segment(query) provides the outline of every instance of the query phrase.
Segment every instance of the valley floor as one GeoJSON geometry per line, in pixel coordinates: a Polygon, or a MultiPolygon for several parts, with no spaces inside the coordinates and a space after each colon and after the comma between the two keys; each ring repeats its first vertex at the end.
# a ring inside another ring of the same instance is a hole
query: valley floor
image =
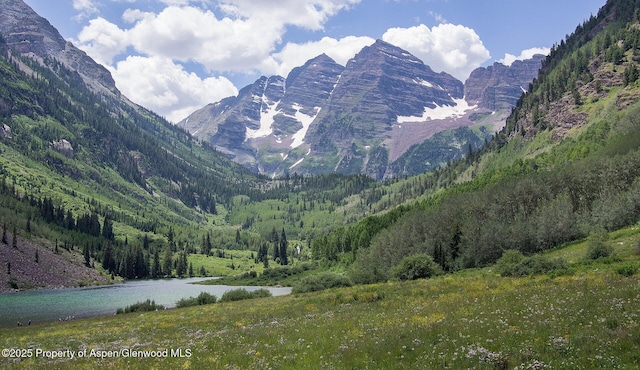
{"type": "Polygon", "coordinates": [[[640,278],[634,230],[632,237],[623,233],[613,237],[617,258],[586,262],[582,258],[586,246],[584,242],[550,253],[573,262],[570,274],[553,277],[543,275],[520,278],[499,277],[491,268],[468,271],[427,280],[359,286],[312,293],[127,315],[0,330],[0,347],[22,350],[2,354],[0,367],[18,363],[21,368],[228,368],[318,368],[331,369],[354,368],[478,368],[482,369],[503,368],[533,369],[550,368],[609,368],[636,369],[640,360],[640,278]]]}

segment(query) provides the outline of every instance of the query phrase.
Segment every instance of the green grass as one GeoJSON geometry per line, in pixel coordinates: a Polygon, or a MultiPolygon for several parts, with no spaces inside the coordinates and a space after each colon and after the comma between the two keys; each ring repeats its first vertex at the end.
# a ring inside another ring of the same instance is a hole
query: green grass
{"type": "MultiPolygon", "coordinates": [[[[199,276],[200,268],[204,267],[206,271],[206,276],[210,276],[214,277],[239,275],[245,272],[253,270],[262,272],[263,267],[263,263],[255,264],[250,254],[256,254],[256,252],[245,250],[224,250],[225,259],[212,256],[207,256],[200,254],[192,254],[188,256],[188,262],[192,264],[194,273],[199,276]]],[[[213,249],[212,253],[216,254],[217,250],[213,249]]]]}
{"type": "Polygon", "coordinates": [[[491,268],[464,271],[431,279],[334,289],[319,292],[161,311],[0,330],[0,345],[4,348],[86,351],[167,351],[168,358],[26,358],[21,360],[0,358],[0,368],[19,362],[21,368],[243,368],[393,368],[397,369],[434,368],[611,368],[636,369],[640,359],[640,272],[627,277],[617,272],[620,267],[640,260],[635,247],[637,230],[629,228],[610,234],[619,259],[603,263],[582,264],[578,256],[586,254],[586,243],[580,243],[549,253],[558,257],[575,255],[579,268],[574,274],[552,278],[546,275],[518,278],[502,278],[491,268]],[[191,357],[176,357],[178,349],[191,357]]]}

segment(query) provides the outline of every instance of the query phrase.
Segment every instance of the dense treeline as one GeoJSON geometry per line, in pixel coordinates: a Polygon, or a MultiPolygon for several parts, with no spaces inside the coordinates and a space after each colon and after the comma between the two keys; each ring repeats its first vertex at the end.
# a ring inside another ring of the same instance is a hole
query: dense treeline
{"type": "Polygon", "coordinates": [[[595,156],[548,171],[540,171],[523,177],[504,180],[478,191],[451,194],[442,198],[435,207],[416,208],[403,215],[392,227],[380,230],[372,240],[369,248],[358,251],[355,269],[361,279],[368,281],[386,278],[390,269],[407,256],[417,254],[428,254],[446,271],[482,266],[496,262],[505,250],[514,249],[528,255],[555,247],[563,243],[588,236],[590,232],[601,229],[614,230],[640,221],[640,152],[635,150],[623,155],[611,156],[595,156]]]}
{"type": "Polygon", "coordinates": [[[640,218],[640,181],[638,144],[640,137],[640,108],[637,104],[623,113],[618,111],[601,114],[600,122],[592,123],[579,135],[564,140],[533,158],[503,161],[506,165],[485,169],[476,175],[477,164],[483,154],[491,152],[498,155],[503,149],[515,155],[526,140],[540,130],[553,129],[543,118],[548,104],[570,93],[574,104],[583,104],[574,93],[580,86],[593,81],[593,63],[610,63],[614,69],[620,64],[621,85],[634,89],[638,74],[640,34],[637,27],[640,1],[623,0],[609,2],[599,13],[577,28],[575,33],[554,48],[544,63],[540,77],[533,82],[531,90],[519,100],[503,131],[484,148],[422,178],[427,191],[445,187],[443,191],[418,204],[401,208],[387,215],[371,217],[313,241],[313,251],[316,258],[355,260],[352,271],[356,281],[373,281],[388,278],[392,268],[411,255],[429,255],[445,272],[494,263],[505,250],[516,249],[525,254],[533,254],[588,235],[592,231],[601,228],[611,230],[637,222],[640,218]],[[462,177],[473,180],[463,183],[456,183],[462,177]],[[525,124],[535,129],[525,133],[525,124]]]}
{"type": "MultiPolygon", "coordinates": [[[[507,121],[505,128],[500,135],[504,143],[504,137],[516,132],[531,135],[535,132],[549,129],[551,123],[545,120],[543,112],[547,111],[550,103],[559,99],[567,93],[571,94],[574,104],[581,105],[583,100],[578,88],[593,81],[594,77],[590,68],[590,63],[605,63],[622,64],[626,53],[631,52],[633,62],[626,67],[624,85],[635,82],[639,76],[635,63],[640,59],[640,29],[631,24],[640,20],[640,0],[624,0],[622,1],[610,1],[600,9],[597,17],[593,16],[577,27],[575,31],[559,44],[554,46],[542,65],[539,75],[529,87],[528,91],[518,102],[507,121]],[[533,127],[526,128],[522,120],[527,114],[533,127]]],[[[597,81],[596,90],[602,89],[602,82],[597,81]]]]}

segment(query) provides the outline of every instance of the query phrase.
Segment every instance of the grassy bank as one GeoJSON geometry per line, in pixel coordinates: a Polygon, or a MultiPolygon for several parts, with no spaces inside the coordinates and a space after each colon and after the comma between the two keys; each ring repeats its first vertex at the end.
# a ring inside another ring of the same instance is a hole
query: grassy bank
{"type": "Polygon", "coordinates": [[[473,270],[427,280],[350,287],[315,293],[224,303],[163,311],[0,330],[1,348],[33,349],[33,356],[23,359],[0,358],[0,367],[15,363],[21,368],[271,368],[480,368],[611,368],[636,369],[640,359],[640,275],[637,270],[639,258],[634,249],[636,232],[629,230],[611,236],[618,258],[586,263],[580,258],[587,249],[584,242],[553,253],[558,257],[570,257],[573,269],[571,274],[552,278],[545,275],[520,278],[499,277],[492,269],[473,270]],[[41,353],[37,359],[35,350],[71,350],[77,357],[47,358],[41,353]],[[122,355],[145,354],[141,351],[153,351],[163,358],[135,358],[122,355]],[[635,265],[637,271],[630,276],[619,273],[621,266],[635,265]],[[78,358],[77,353],[85,350],[87,355],[118,355],[122,357],[78,358]]]}

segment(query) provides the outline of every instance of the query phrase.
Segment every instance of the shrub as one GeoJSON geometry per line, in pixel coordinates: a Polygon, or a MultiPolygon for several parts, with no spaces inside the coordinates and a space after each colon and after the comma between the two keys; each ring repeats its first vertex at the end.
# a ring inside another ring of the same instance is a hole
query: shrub
{"type": "Polygon", "coordinates": [[[380,294],[376,292],[360,292],[356,294],[355,299],[356,301],[363,302],[367,302],[367,303],[379,301],[381,298],[380,294]]]}
{"type": "Polygon", "coordinates": [[[587,258],[593,260],[605,257],[610,257],[613,253],[613,247],[607,242],[608,238],[608,234],[604,231],[600,231],[590,235],[588,239],[588,243],[587,258]]]}
{"type": "Polygon", "coordinates": [[[250,292],[250,294],[252,299],[255,298],[264,298],[271,297],[272,295],[270,291],[267,289],[263,288],[250,292]]]}
{"type": "Polygon", "coordinates": [[[11,278],[8,282],[8,285],[13,289],[19,289],[19,286],[17,280],[15,278],[11,278]]]}
{"type": "Polygon", "coordinates": [[[143,312],[161,310],[165,307],[161,305],[156,305],[155,301],[152,301],[148,299],[143,302],[138,302],[132,305],[128,306],[123,309],[117,309],[116,314],[123,314],[139,312],[143,312]]]}
{"type": "Polygon", "coordinates": [[[627,264],[617,268],[616,271],[620,274],[624,276],[629,277],[635,274],[638,270],[638,266],[635,264],[627,264]]]}
{"type": "Polygon", "coordinates": [[[347,287],[353,285],[352,281],[346,276],[334,273],[324,273],[310,276],[304,278],[292,288],[292,293],[300,293],[318,291],[336,287],[347,287]]]}
{"type": "Polygon", "coordinates": [[[551,259],[542,255],[536,255],[529,257],[524,256],[518,251],[510,250],[505,252],[496,265],[496,269],[500,274],[502,276],[526,276],[538,274],[543,274],[555,271],[564,270],[568,268],[567,262],[563,259],[551,259]]]}
{"type": "Polygon", "coordinates": [[[176,307],[180,308],[194,306],[198,305],[213,304],[217,302],[217,297],[206,292],[202,292],[196,297],[183,298],[176,303],[176,307]]]}
{"type": "Polygon", "coordinates": [[[386,281],[388,277],[377,268],[375,266],[372,270],[362,268],[354,263],[354,266],[348,271],[348,275],[352,282],[359,285],[370,284],[386,281]]]}
{"type": "Polygon", "coordinates": [[[424,278],[429,278],[442,273],[441,267],[436,263],[430,255],[424,254],[420,254],[403,258],[402,261],[391,270],[392,275],[401,280],[414,280],[424,278]]]}
{"type": "Polygon", "coordinates": [[[523,254],[516,250],[508,250],[503,253],[501,258],[497,262],[496,267],[496,271],[502,276],[516,276],[515,274],[516,270],[525,258],[523,254]]]}
{"type": "Polygon", "coordinates": [[[254,270],[250,270],[252,271],[246,272],[240,275],[240,278],[257,278],[257,272],[254,270]]]}
{"type": "Polygon", "coordinates": [[[218,302],[227,302],[243,300],[257,298],[271,297],[271,293],[266,289],[261,289],[251,292],[250,292],[243,288],[231,290],[224,293],[218,302]]]}

